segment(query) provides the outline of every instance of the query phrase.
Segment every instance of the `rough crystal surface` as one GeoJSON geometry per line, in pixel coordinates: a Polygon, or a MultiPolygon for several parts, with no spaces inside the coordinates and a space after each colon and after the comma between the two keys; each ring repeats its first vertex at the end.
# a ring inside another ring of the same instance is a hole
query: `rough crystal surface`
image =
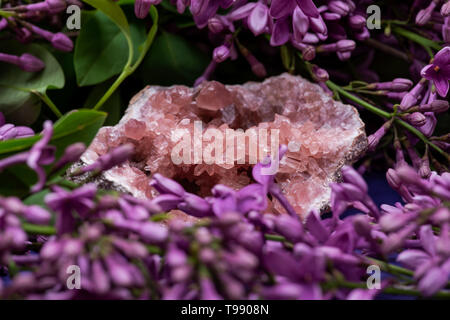
{"type": "MultiPolygon", "coordinates": [[[[178,181],[191,191],[203,195],[208,195],[212,186],[221,183],[237,189],[251,183],[251,164],[173,164],[171,152],[176,143],[172,135],[175,129],[186,129],[192,134],[194,121],[202,121],[203,132],[209,128],[216,128],[225,134],[225,129],[279,129],[279,142],[289,146],[289,150],[280,164],[276,179],[289,200],[299,214],[303,216],[313,209],[325,209],[330,200],[329,183],[338,179],[341,167],[356,160],[367,146],[364,125],[354,107],[335,101],[317,85],[297,76],[283,74],[258,83],[251,82],[241,85],[223,85],[215,81],[207,82],[196,88],[181,86],[164,87],[148,86],[139,92],[131,101],[125,115],[116,126],[102,128],[82,159],[85,163],[90,163],[110,149],[124,143],[134,143],[136,150],[134,157],[128,162],[105,173],[104,177],[137,197],[153,197],[156,193],[148,184],[151,175],[157,172],[178,181]]],[[[269,205],[269,210],[276,213],[284,211],[275,201],[269,205]]],[[[249,145],[238,145],[234,148],[245,148],[248,161],[249,145]]]]}

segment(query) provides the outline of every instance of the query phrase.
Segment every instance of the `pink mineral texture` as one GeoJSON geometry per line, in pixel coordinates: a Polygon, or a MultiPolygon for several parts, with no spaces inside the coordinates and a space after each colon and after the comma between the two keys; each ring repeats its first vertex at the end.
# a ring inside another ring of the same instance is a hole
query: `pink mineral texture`
{"type": "MultiPolygon", "coordinates": [[[[271,136],[274,129],[278,129],[279,143],[288,145],[289,149],[280,164],[276,179],[288,199],[298,213],[303,217],[313,209],[325,210],[330,200],[330,183],[339,179],[341,166],[355,161],[367,147],[364,125],[354,107],[335,101],[317,85],[297,76],[283,74],[258,83],[251,82],[241,85],[224,85],[216,81],[206,82],[195,88],[180,86],[165,87],[147,86],[132,99],[125,115],[116,126],[102,128],[81,160],[89,164],[110,149],[125,143],[135,144],[135,156],[128,162],[105,173],[104,178],[112,182],[123,190],[141,198],[152,198],[158,193],[149,186],[149,181],[154,173],[159,173],[179,181],[187,190],[206,197],[214,185],[221,184],[238,189],[252,182],[249,144],[236,143],[233,147],[236,161],[238,150],[245,152],[245,163],[218,163],[208,164],[204,162],[175,164],[170,154],[179,141],[173,136],[177,129],[185,130],[188,137],[194,130],[194,123],[201,123],[201,132],[214,128],[225,134],[227,129],[256,129],[245,132],[256,132],[260,129],[268,129],[271,136]]],[[[268,211],[278,214],[284,212],[280,204],[275,201],[269,205],[268,211]]],[[[204,150],[210,141],[200,140],[200,145],[204,150]]],[[[223,147],[224,154],[229,145],[223,147]]],[[[263,150],[266,155],[269,150],[263,150]]]]}

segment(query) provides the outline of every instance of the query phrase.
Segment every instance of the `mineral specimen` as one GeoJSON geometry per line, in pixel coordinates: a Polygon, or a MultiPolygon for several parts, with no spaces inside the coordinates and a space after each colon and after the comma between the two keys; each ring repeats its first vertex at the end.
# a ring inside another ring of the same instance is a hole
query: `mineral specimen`
{"type": "MultiPolygon", "coordinates": [[[[364,125],[355,108],[334,100],[317,85],[297,76],[283,74],[258,83],[251,82],[241,85],[225,85],[214,81],[206,82],[195,88],[180,86],[165,87],[147,86],[132,99],[125,115],[116,126],[102,128],[82,159],[86,163],[90,163],[113,147],[126,143],[132,143],[135,147],[135,155],[128,163],[105,172],[104,178],[137,197],[150,198],[157,193],[148,184],[152,174],[157,172],[178,181],[188,190],[204,196],[208,195],[213,186],[220,183],[237,189],[251,183],[251,168],[254,163],[261,160],[281,144],[288,144],[288,151],[280,163],[276,180],[299,215],[304,216],[313,209],[324,210],[330,199],[329,183],[338,180],[341,167],[356,160],[367,146],[364,125]]],[[[268,208],[273,213],[283,212],[281,206],[274,201],[268,208]]]]}

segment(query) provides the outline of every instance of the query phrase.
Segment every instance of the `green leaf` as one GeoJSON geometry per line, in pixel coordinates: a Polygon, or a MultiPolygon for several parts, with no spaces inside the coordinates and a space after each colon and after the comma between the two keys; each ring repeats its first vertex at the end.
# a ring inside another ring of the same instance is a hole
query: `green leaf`
{"type": "Polygon", "coordinates": [[[127,19],[124,13],[120,7],[117,3],[111,0],[82,0],[87,3],[93,7],[101,11],[109,17],[126,35],[130,35],[130,31],[127,19]]]}
{"type": "Polygon", "coordinates": [[[183,84],[192,85],[196,78],[200,76],[209,62],[209,57],[182,37],[166,32],[162,32],[157,36],[152,45],[147,56],[144,60],[140,69],[140,75],[145,83],[164,85],[183,84]]]}
{"type": "MultiPolygon", "coordinates": [[[[59,157],[64,151],[67,146],[76,142],[83,142],[88,146],[95,136],[98,130],[102,125],[106,117],[106,113],[98,111],[81,109],[82,110],[75,110],[65,115],[54,124],[54,132],[50,144],[57,147],[56,156],[59,157]]],[[[29,149],[34,143],[40,139],[40,134],[34,136],[25,138],[8,140],[0,142],[0,158],[29,149]]]]}
{"type": "MultiPolygon", "coordinates": [[[[101,11],[96,11],[85,23],[81,29],[75,45],[74,64],[78,86],[85,86],[97,84],[102,82],[121,72],[126,64],[128,59],[128,43],[124,34],[116,24],[101,11]]],[[[139,23],[134,23],[130,25],[130,34],[134,48],[134,55],[133,59],[136,60],[138,55],[137,45],[141,43],[145,40],[145,25],[141,22],[139,23]]]]}
{"type": "Polygon", "coordinates": [[[46,66],[41,72],[26,72],[14,65],[1,63],[0,84],[0,111],[4,113],[9,119],[17,124],[30,124],[35,121],[40,111],[40,103],[38,99],[34,99],[32,92],[44,93],[49,89],[59,89],[64,87],[65,81],[64,74],[58,62],[48,50],[41,46],[34,44],[25,46],[13,41],[6,41],[2,47],[2,52],[16,55],[20,55],[24,53],[30,53],[42,60],[46,66]]]}

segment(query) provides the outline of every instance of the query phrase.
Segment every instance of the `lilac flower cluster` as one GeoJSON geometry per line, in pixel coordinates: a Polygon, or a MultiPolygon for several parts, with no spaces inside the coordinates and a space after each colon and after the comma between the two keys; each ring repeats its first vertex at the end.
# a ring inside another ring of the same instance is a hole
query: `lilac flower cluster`
{"type": "MultiPolygon", "coordinates": [[[[45,206],[28,206],[16,197],[0,198],[0,264],[7,269],[11,280],[8,284],[0,282],[0,296],[5,297],[23,297],[33,299],[323,299],[371,299],[381,292],[429,296],[450,297],[447,289],[450,273],[450,174],[432,172],[426,180],[404,162],[387,172],[388,183],[403,197],[404,204],[376,206],[368,194],[368,186],[358,172],[345,165],[342,170],[342,183],[332,183],[332,218],[322,219],[317,212],[311,212],[303,222],[280,192],[273,175],[261,175],[261,170],[271,163],[260,163],[253,168],[254,183],[237,191],[221,185],[214,186],[211,197],[203,198],[188,192],[177,182],[155,173],[150,183],[160,194],[153,199],[138,199],[129,195],[99,190],[94,184],[59,185],[58,181],[46,183],[48,192],[44,199],[45,206]],[[367,267],[375,263],[392,276],[383,281],[379,289],[368,289],[365,281],[367,267]],[[80,290],[69,290],[67,269],[77,265],[81,271],[80,290]],[[289,214],[274,215],[266,212],[269,195],[279,201],[289,214]],[[347,207],[357,208],[362,214],[341,218],[347,207]],[[180,210],[194,218],[188,219],[172,218],[172,210],[180,210]],[[390,259],[395,259],[402,267],[390,264],[390,259]]],[[[133,152],[126,144],[104,156],[88,168],[70,171],[72,175],[87,174],[92,177],[124,161],[133,152]]],[[[77,160],[84,148],[73,144],[53,167],[60,167],[77,160]]],[[[51,124],[47,123],[42,137],[27,155],[35,159],[37,150],[47,149],[51,124]]],[[[281,158],[286,147],[280,149],[281,158]]]]}
{"type": "MultiPolygon", "coordinates": [[[[179,13],[183,13],[188,6],[198,28],[207,27],[215,42],[223,42],[213,51],[213,60],[203,76],[198,79],[196,83],[200,83],[203,79],[208,77],[215,65],[228,59],[236,59],[239,51],[247,60],[257,76],[264,77],[266,73],[264,67],[234,36],[241,25],[245,26],[256,36],[263,34],[269,35],[271,46],[279,46],[289,43],[301,52],[304,60],[310,61],[318,54],[336,53],[340,60],[348,60],[356,45],[355,41],[347,38],[352,37],[357,40],[363,40],[369,38],[369,32],[366,26],[366,4],[362,1],[320,1],[324,3],[317,7],[312,0],[280,0],[251,2],[247,1],[189,0],[172,1],[179,13]],[[219,9],[226,9],[226,14],[220,14],[219,9]]],[[[148,13],[150,6],[159,4],[162,0],[136,0],[135,5],[136,17],[145,18],[148,13]]]]}
{"type": "MultiPolygon", "coordinates": [[[[81,2],[77,0],[44,0],[35,2],[23,1],[15,1],[14,7],[10,2],[3,3],[0,7],[0,30],[9,37],[13,37],[18,41],[22,43],[28,43],[35,39],[42,39],[49,42],[55,49],[65,52],[73,51],[73,42],[67,35],[61,32],[53,32],[40,28],[34,24],[44,19],[49,20],[54,25],[61,29],[61,23],[59,19],[60,14],[63,13],[69,4],[76,4],[81,6],[81,2]]],[[[38,72],[45,68],[44,62],[38,58],[30,54],[26,53],[19,56],[0,52],[0,61],[16,65],[24,71],[33,72],[38,72]]]]}
{"type": "MultiPolygon", "coordinates": [[[[378,83],[372,83],[362,88],[370,90],[376,90],[376,93],[401,102],[395,106],[398,110],[398,116],[403,120],[409,123],[427,137],[431,137],[432,140],[437,140],[436,145],[440,146],[445,151],[449,151],[449,146],[445,138],[441,142],[439,137],[432,137],[434,131],[436,127],[437,121],[436,114],[448,112],[449,107],[449,103],[446,99],[449,90],[450,70],[450,47],[447,46],[438,52],[432,60],[430,64],[425,66],[421,71],[422,78],[413,86],[412,80],[399,78],[390,82],[378,83]]],[[[393,117],[387,121],[373,134],[369,138],[369,149],[373,151],[391,127],[393,122],[393,117]]],[[[408,150],[415,166],[419,163],[418,156],[413,147],[417,144],[417,139],[408,136],[408,140],[411,145],[408,150]]]]}

